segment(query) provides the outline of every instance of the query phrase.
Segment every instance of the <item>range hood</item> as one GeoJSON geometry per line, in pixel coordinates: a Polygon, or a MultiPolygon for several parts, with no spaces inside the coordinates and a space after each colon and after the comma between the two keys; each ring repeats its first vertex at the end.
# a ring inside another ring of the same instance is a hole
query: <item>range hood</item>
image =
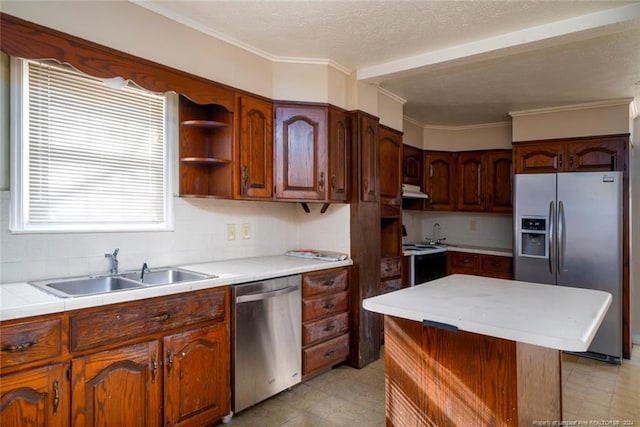
{"type": "Polygon", "coordinates": [[[427,199],[430,197],[426,194],[421,192],[419,186],[406,184],[402,184],[402,197],[405,198],[423,199],[427,199]]]}

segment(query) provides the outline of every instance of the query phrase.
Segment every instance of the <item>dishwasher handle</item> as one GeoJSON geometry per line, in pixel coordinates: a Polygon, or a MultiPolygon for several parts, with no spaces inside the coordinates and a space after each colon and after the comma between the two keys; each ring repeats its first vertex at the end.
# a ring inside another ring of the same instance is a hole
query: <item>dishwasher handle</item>
{"type": "Polygon", "coordinates": [[[299,290],[299,286],[291,286],[271,291],[259,293],[249,294],[235,297],[236,304],[249,302],[263,300],[288,294],[299,290]]]}

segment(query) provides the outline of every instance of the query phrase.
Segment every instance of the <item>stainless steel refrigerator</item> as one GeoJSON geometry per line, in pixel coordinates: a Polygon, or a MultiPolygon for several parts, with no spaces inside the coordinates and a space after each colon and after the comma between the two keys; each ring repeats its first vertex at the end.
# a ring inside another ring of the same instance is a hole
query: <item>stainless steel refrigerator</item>
{"type": "Polygon", "coordinates": [[[620,362],[622,355],[622,196],[622,172],[582,172],[576,173],[541,174],[519,174],[514,177],[514,275],[516,280],[606,291],[612,294],[613,300],[604,320],[585,355],[616,363],[620,362]]]}

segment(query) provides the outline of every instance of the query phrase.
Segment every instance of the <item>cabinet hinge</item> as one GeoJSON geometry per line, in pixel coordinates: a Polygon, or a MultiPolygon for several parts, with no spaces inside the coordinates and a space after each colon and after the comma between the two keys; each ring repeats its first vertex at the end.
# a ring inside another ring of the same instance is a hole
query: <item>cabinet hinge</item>
{"type": "Polygon", "coordinates": [[[71,366],[68,366],[66,370],[66,377],[68,381],[71,381],[71,366]]]}

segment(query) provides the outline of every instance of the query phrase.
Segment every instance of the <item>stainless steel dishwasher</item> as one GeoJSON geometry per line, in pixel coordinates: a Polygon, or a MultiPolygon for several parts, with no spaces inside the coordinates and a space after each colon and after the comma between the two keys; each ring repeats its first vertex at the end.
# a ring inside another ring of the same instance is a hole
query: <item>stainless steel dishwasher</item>
{"type": "Polygon", "coordinates": [[[233,412],[238,412],[300,382],[301,378],[301,281],[300,274],[268,280],[231,286],[233,304],[232,317],[233,335],[232,406],[233,412]]]}

